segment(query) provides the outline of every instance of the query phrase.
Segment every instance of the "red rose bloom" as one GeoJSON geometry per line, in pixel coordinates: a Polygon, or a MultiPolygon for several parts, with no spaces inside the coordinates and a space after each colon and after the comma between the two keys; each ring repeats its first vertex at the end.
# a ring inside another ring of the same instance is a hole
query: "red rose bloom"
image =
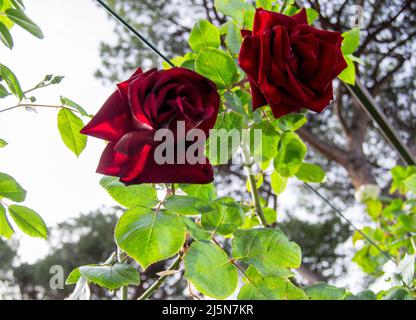
{"type": "Polygon", "coordinates": [[[342,35],[337,32],[320,30],[308,25],[306,12],[303,8],[298,14],[290,17],[279,13],[258,9],[256,13],[252,32],[243,30],[244,38],[239,56],[239,65],[247,74],[251,87],[253,99],[253,108],[255,109],[268,104],[276,118],[291,112],[297,112],[303,107],[320,113],[333,98],[332,81],[347,65],[341,51],[342,35]]]}
{"type": "Polygon", "coordinates": [[[169,164],[159,165],[154,158],[154,150],[160,142],[154,142],[155,131],[159,129],[170,129],[175,133],[177,121],[184,121],[186,131],[196,128],[202,129],[208,135],[209,130],[214,126],[219,108],[219,97],[215,84],[202,76],[190,70],[182,68],[175,68],[159,71],[153,69],[145,73],[139,68],[129,80],[118,84],[118,90],[113,93],[96,115],[81,131],[84,134],[109,141],[102,155],[97,172],[106,175],[120,177],[120,181],[126,184],[151,183],[210,183],[213,179],[213,170],[207,159],[204,164],[169,164]]]}

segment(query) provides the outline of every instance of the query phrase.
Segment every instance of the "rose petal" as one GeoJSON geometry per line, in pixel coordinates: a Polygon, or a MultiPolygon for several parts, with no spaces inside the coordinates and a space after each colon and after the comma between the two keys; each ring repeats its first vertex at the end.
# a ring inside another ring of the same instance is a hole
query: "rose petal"
{"type": "Polygon", "coordinates": [[[128,106],[126,103],[126,99],[123,99],[122,94],[119,90],[112,94],[95,116],[92,119],[81,131],[81,133],[101,139],[115,142],[126,133],[132,130],[133,125],[128,106]]]}
{"type": "Polygon", "coordinates": [[[114,149],[115,143],[108,143],[101,156],[98,167],[96,171],[98,173],[111,176],[116,176],[120,177],[123,176],[125,164],[128,163],[129,159],[126,155],[116,152],[114,149]]]}
{"type": "Polygon", "coordinates": [[[239,55],[238,61],[240,66],[254,81],[258,81],[259,57],[259,43],[260,43],[259,39],[255,37],[247,36],[243,40],[239,55]]]}
{"type": "Polygon", "coordinates": [[[114,145],[114,150],[120,153],[127,155],[135,155],[146,145],[155,145],[154,137],[155,131],[153,130],[140,130],[138,131],[133,131],[126,134],[114,145]]]}
{"type": "Polygon", "coordinates": [[[257,36],[261,36],[266,30],[271,30],[274,26],[281,25],[285,27],[289,30],[300,22],[291,17],[275,12],[264,10],[260,8],[256,10],[253,26],[253,35],[257,36]]]}

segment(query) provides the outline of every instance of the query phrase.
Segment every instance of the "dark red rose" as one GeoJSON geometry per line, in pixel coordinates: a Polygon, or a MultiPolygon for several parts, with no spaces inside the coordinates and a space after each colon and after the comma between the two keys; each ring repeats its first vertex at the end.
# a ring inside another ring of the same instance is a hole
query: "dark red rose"
{"type": "Polygon", "coordinates": [[[182,68],[175,68],[159,71],[153,69],[145,73],[139,68],[129,80],[118,84],[118,89],[110,97],[92,120],[80,131],[84,134],[109,141],[102,155],[97,171],[101,174],[120,177],[120,181],[126,184],[151,183],[210,183],[213,179],[213,170],[207,159],[205,164],[169,164],[159,165],[154,158],[155,147],[162,142],[155,142],[154,137],[157,129],[170,129],[175,133],[178,120],[184,122],[186,131],[197,128],[202,129],[207,136],[210,129],[214,126],[218,112],[220,99],[215,84],[202,76],[190,70],[182,68]]]}
{"type": "Polygon", "coordinates": [[[239,56],[239,65],[247,74],[251,86],[254,109],[266,105],[270,106],[276,118],[291,112],[297,112],[303,107],[320,113],[329,103],[333,96],[332,81],[347,65],[341,51],[342,35],[337,32],[320,30],[308,25],[306,11],[302,10],[297,14],[290,17],[279,13],[258,9],[256,13],[252,32],[243,30],[244,38],[239,56]]]}

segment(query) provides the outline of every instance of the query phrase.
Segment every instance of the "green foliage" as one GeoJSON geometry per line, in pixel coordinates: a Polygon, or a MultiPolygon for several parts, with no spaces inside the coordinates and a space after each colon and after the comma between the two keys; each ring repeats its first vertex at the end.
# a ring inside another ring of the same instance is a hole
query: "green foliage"
{"type": "Polygon", "coordinates": [[[286,177],[290,177],[296,174],[300,168],[302,164],[305,157],[307,151],[307,147],[296,133],[292,132],[285,132],[281,137],[280,143],[277,156],[274,161],[274,166],[277,171],[281,176],[286,177]]]}
{"type": "Polygon", "coordinates": [[[192,29],[189,39],[189,44],[193,51],[198,52],[202,49],[207,47],[218,48],[221,42],[219,30],[212,24],[206,20],[199,20],[192,29]]]}
{"type": "Polygon", "coordinates": [[[177,253],[182,247],[185,241],[186,230],[179,216],[163,212],[156,212],[143,208],[135,208],[127,211],[122,215],[117,224],[115,231],[116,242],[121,249],[134,259],[145,269],[150,265],[161,260],[167,259],[177,253]]]}
{"type": "Polygon", "coordinates": [[[5,25],[1,22],[0,23],[0,39],[3,43],[4,45],[10,49],[12,49],[14,44],[13,39],[11,34],[5,25]]]}
{"type": "Polygon", "coordinates": [[[23,11],[19,9],[7,9],[5,12],[8,18],[21,27],[36,37],[42,39],[44,36],[41,30],[23,11]]]}
{"type": "Polygon", "coordinates": [[[255,9],[252,5],[243,0],[215,0],[214,3],[216,9],[225,15],[230,17],[240,24],[239,25],[248,29],[251,29],[253,21],[255,9]]]}
{"type": "Polygon", "coordinates": [[[9,240],[14,233],[14,231],[8,220],[7,216],[6,215],[6,211],[3,205],[0,202],[0,236],[3,237],[4,237],[9,240]]]}
{"type": "Polygon", "coordinates": [[[296,174],[296,177],[301,180],[307,182],[316,183],[320,183],[324,181],[326,177],[326,174],[324,170],[319,166],[314,164],[306,163],[302,163],[299,169],[296,174]]]}
{"type": "Polygon", "coordinates": [[[289,241],[287,237],[280,231],[276,229],[253,229],[251,230],[241,230],[236,232],[232,243],[233,253],[233,257],[237,260],[252,265],[264,276],[273,276],[276,267],[280,267],[299,268],[301,261],[301,251],[299,247],[296,243],[289,241]]]}
{"type": "Polygon", "coordinates": [[[8,145],[7,141],[3,140],[5,139],[0,139],[0,148],[3,148],[7,146],[8,145]]]}
{"type": "Polygon", "coordinates": [[[196,197],[209,201],[213,200],[215,196],[216,192],[215,187],[213,183],[208,183],[210,184],[180,184],[179,186],[187,195],[196,197]]]}
{"type": "Polygon", "coordinates": [[[214,209],[209,202],[203,199],[196,197],[192,196],[178,195],[170,195],[164,202],[164,207],[168,210],[175,213],[186,215],[195,215],[203,213],[207,213],[213,211],[214,209]]]}
{"type": "Polygon", "coordinates": [[[304,286],[304,290],[306,294],[310,299],[315,300],[343,300],[346,294],[346,289],[344,288],[340,288],[324,283],[320,283],[305,287],[304,286]]]}
{"type": "Polygon", "coordinates": [[[0,197],[3,197],[11,200],[15,202],[22,202],[25,200],[26,196],[26,190],[24,190],[21,186],[14,178],[7,174],[3,173],[0,172],[0,197]]]}
{"type": "Polygon", "coordinates": [[[237,288],[238,277],[237,270],[222,250],[213,243],[204,241],[199,241],[192,244],[184,259],[185,265],[185,275],[200,292],[214,298],[223,299],[231,295],[237,288]]]}
{"type": "Polygon", "coordinates": [[[225,43],[229,51],[234,55],[238,55],[239,53],[242,42],[242,38],[240,30],[237,24],[233,21],[229,21],[226,25],[227,25],[227,31],[225,37],[225,43]]]}
{"type": "Polygon", "coordinates": [[[247,282],[240,290],[238,297],[239,300],[307,300],[308,298],[302,290],[294,285],[291,281],[285,278],[273,276],[263,276],[254,270],[255,271],[247,272],[247,282]]]}
{"type": "Polygon", "coordinates": [[[219,89],[223,89],[228,88],[233,84],[236,79],[238,75],[237,67],[235,61],[230,55],[225,52],[215,48],[210,48],[206,48],[201,50],[198,55],[195,62],[195,70],[206,77],[211,80],[217,85],[219,89]]]}
{"type": "Polygon", "coordinates": [[[152,185],[148,184],[125,186],[123,183],[119,182],[118,178],[105,176],[100,180],[100,184],[110,195],[114,200],[126,208],[143,207],[149,208],[155,206],[159,201],[157,195],[156,189],[152,185]]]}
{"type": "Polygon", "coordinates": [[[70,110],[66,108],[62,108],[58,113],[58,129],[62,139],[65,145],[78,157],[86,147],[87,140],[87,136],[80,133],[81,129],[85,126],[84,125],[83,121],[70,110]]]}
{"type": "Polygon", "coordinates": [[[202,226],[206,229],[219,234],[223,235],[227,235],[233,233],[240,226],[244,223],[244,214],[242,209],[240,205],[231,197],[225,197],[217,199],[212,203],[217,207],[217,210],[203,215],[201,220],[202,226]]]}
{"type": "Polygon", "coordinates": [[[123,286],[132,285],[138,285],[140,282],[140,276],[136,269],[132,266],[128,264],[124,263],[116,263],[112,265],[91,265],[83,266],[79,267],[79,274],[89,281],[94,283],[102,287],[112,290],[118,289],[123,286]]]}
{"type": "Polygon", "coordinates": [[[2,78],[5,82],[10,90],[19,100],[20,101],[22,100],[24,95],[22,89],[18,80],[15,74],[6,66],[0,63],[0,78],[2,78]]]}
{"type": "Polygon", "coordinates": [[[24,206],[16,205],[10,205],[8,208],[10,215],[21,230],[28,235],[32,237],[44,238],[45,240],[47,237],[47,228],[45,223],[41,217],[34,211],[24,206]]]}
{"type": "Polygon", "coordinates": [[[278,195],[282,193],[286,188],[287,183],[287,179],[286,177],[282,177],[277,171],[273,171],[273,172],[271,175],[271,186],[275,194],[278,195]]]}
{"type": "Polygon", "coordinates": [[[354,62],[358,59],[352,55],[357,49],[359,45],[360,41],[360,31],[358,28],[354,28],[342,34],[344,39],[341,48],[345,59],[347,63],[347,68],[337,77],[347,83],[353,85],[355,84],[355,80],[356,72],[354,62]]]}
{"type": "MultiPolygon", "coordinates": [[[[80,105],[73,101],[65,97],[61,96],[60,99],[63,106],[64,106],[70,107],[76,110],[83,116],[89,116],[85,109],[80,106],[80,105]]],[[[57,79],[55,78],[56,80],[54,81],[57,81],[57,79]]]]}

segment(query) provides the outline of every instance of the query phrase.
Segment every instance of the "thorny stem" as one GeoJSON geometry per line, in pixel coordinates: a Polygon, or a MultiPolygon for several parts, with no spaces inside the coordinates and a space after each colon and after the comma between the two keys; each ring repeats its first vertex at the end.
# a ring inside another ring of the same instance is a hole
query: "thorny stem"
{"type": "MultiPolygon", "coordinates": [[[[137,300],[145,300],[147,299],[158,289],[168,276],[169,275],[163,275],[144,292],[137,300]]],[[[166,271],[171,271],[177,269],[180,263],[181,259],[181,255],[179,254],[172,264],[169,267],[166,271]]]]}

